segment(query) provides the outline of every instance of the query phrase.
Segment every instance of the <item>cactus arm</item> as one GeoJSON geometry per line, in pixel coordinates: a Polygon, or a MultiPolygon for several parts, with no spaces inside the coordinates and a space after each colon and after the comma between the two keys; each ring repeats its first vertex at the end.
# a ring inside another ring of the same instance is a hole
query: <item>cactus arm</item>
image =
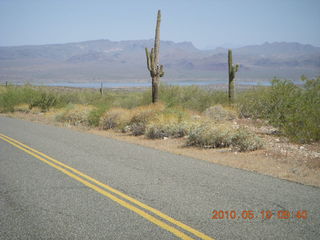
{"type": "Polygon", "coordinates": [[[240,64],[236,64],[235,67],[235,72],[237,72],[240,66],[238,65],[240,64]]]}
{"type": "Polygon", "coordinates": [[[145,48],[146,57],[147,61],[147,67],[149,71],[151,71],[150,62],[150,55],[148,49],[149,48],[145,48]]]}
{"type": "Polygon", "coordinates": [[[164,76],[163,65],[160,65],[160,67],[159,76],[162,77],[164,76]]]}

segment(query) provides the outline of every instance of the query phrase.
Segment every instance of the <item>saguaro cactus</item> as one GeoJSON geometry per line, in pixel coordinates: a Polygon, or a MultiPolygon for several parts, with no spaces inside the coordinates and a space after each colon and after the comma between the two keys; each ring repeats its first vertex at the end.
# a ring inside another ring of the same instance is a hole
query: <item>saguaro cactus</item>
{"type": "Polygon", "coordinates": [[[103,93],[103,82],[101,82],[101,86],[99,90],[99,91],[102,97],[103,93]]]}
{"type": "Polygon", "coordinates": [[[229,103],[233,103],[234,102],[235,94],[235,74],[238,70],[239,68],[239,64],[233,65],[232,58],[232,51],[230,48],[228,51],[228,64],[229,82],[229,87],[228,91],[229,103]]]}
{"type": "Polygon", "coordinates": [[[160,77],[163,77],[164,73],[163,69],[163,65],[159,65],[159,57],[160,37],[160,30],[161,14],[160,10],[158,10],[156,27],[155,34],[154,48],[152,48],[150,53],[146,47],[145,49],[147,61],[147,67],[150,73],[152,80],[152,102],[155,103],[158,101],[159,97],[158,93],[159,89],[160,77]]]}

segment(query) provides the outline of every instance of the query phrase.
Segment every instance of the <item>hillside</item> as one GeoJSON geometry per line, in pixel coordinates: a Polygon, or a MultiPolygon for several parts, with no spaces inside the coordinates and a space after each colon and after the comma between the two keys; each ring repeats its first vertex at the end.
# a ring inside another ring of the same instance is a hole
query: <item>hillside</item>
{"type": "MultiPolygon", "coordinates": [[[[91,41],[73,43],[30,46],[0,47],[0,81],[25,82],[37,83],[56,82],[140,81],[147,81],[149,75],[146,69],[144,48],[153,46],[153,40],[112,41],[108,40],[95,40],[91,41]]],[[[282,42],[280,43],[267,43],[260,45],[249,46],[233,49],[234,55],[234,61],[241,65],[238,76],[238,80],[247,81],[268,80],[275,76],[297,80],[303,74],[312,77],[320,74],[320,48],[309,45],[282,42]]],[[[203,51],[195,48],[191,42],[176,43],[171,41],[161,41],[160,60],[165,67],[165,74],[164,81],[195,80],[219,80],[226,79],[227,63],[227,49],[221,48],[203,51]]]]}

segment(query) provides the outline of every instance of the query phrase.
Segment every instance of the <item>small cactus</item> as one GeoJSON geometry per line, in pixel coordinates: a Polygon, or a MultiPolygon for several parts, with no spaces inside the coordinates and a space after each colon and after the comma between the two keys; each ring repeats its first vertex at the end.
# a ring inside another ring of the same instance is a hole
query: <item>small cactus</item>
{"type": "Polygon", "coordinates": [[[155,36],[154,48],[151,48],[151,49],[150,53],[146,47],[145,49],[147,61],[147,67],[150,73],[152,80],[152,102],[155,103],[159,100],[158,92],[159,90],[160,77],[164,77],[163,65],[159,65],[159,57],[160,37],[160,30],[161,14],[160,10],[158,10],[156,27],[155,36]]]}
{"type": "Polygon", "coordinates": [[[99,91],[102,97],[103,93],[103,82],[101,82],[101,86],[99,90],[99,91]]]}
{"type": "Polygon", "coordinates": [[[229,86],[228,93],[229,103],[233,103],[234,102],[235,94],[235,74],[238,70],[239,68],[239,64],[233,65],[232,58],[232,51],[230,48],[228,51],[228,66],[229,82],[229,86]]]}

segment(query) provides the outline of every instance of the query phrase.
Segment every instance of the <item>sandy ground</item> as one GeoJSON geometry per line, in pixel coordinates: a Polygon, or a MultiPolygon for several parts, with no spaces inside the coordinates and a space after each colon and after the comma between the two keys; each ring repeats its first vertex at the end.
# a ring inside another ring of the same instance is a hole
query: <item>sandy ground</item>
{"type": "Polygon", "coordinates": [[[252,152],[235,152],[230,149],[203,149],[192,147],[185,147],[185,138],[175,139],[167,139],[153,140],[147,139],[143,136],[138,137],[109,130],[107,131],[79,126],[72,126],[54,121],[55,112],[43,113],[26,113],[17,112],[9,114],[0,114],[6,116],[44,123],[86,132],[91,134],[95,134],[115,139],[149,147],[173,153],[211,162],[218,164],[255,172],[308,185],[311,185],[320,187],[320,143],[308,144],[301,145],[291,143],[285,138],[274,134],[274,129],[260,121],[255,121],[247,119],[236,120],[235,124],[243,125],[248,127],[254,131],[264,140],[265,144],[264,149],[252,152]]]}

